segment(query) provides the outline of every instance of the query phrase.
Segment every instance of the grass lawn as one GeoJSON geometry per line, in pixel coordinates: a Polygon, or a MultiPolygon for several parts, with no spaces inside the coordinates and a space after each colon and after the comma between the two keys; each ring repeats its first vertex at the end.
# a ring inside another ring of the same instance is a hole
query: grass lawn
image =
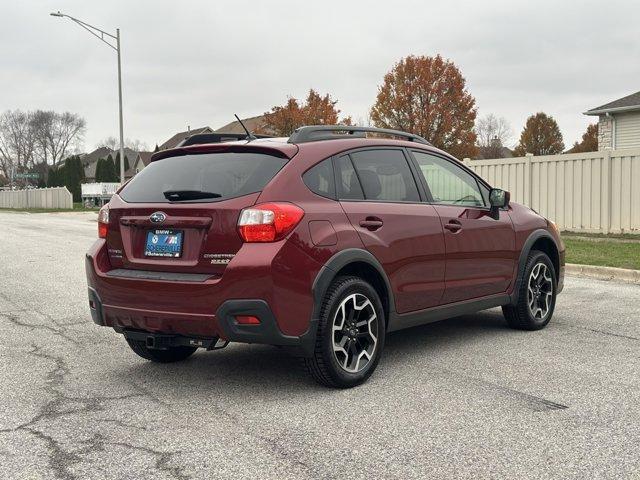
{"type": "Polygon", "coordinates": [[[592,241],[572,238],[563,234],[563,240],[566,247],[566,263],[602,266],[606,266],[640,270],[640,242],[626,243],[601,241],[592,241]]]}
{"type": "Polygon", "coordinates": [[[93,211],[97,212],[100,208],[85,208],[82,203],[73,203],[73,210],[65,209],[43,209],[39,208],[19,209],[0,208],[0,211],[9,212],[18,212],[41,213],[69,212],[74,211],[93,211]]]}

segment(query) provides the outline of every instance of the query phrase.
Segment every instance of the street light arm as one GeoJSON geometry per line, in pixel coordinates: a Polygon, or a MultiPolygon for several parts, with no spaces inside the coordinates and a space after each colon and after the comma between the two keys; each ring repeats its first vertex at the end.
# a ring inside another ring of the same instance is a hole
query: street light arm
{"type": "Polygon", "coordinates": [[[66,14],[62,14],[61,12],[51,13],[52,16],[60,17],[64,17],[68,18],[79,25],[86,30],[91,34],[116,51],[118,50],[118,47],[112,44],[104,38],[106,34],[106,36],[114,40],[117,40],[117,37],[97,27],[91,25],[76,18],[66,14]]]}

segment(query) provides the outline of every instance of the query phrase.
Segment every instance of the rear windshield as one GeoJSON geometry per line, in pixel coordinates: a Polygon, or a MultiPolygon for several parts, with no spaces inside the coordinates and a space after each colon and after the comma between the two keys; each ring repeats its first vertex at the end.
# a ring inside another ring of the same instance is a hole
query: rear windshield
{"type": "Polygon", "coordinates": [[[187,196],[179,203],[218,201],[261,191],[264,187],[286,163],[287,159],[260,153],[225,152],[219,153],[186,155],[162,159],[151,163],[137,174],[123,189],[119,195],[125,201],[133,203],[168,203],[165,192],[206,192],[217,195],[210,198],[192,199],[187,196]]]}

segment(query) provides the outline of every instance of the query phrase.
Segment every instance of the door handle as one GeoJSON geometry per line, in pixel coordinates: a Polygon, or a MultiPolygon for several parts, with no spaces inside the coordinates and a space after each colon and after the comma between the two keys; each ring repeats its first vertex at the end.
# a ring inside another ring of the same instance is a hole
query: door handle
{"type": "Polygon", "coordinates": [[[462,226],[460,222],[456,220],[451,220],[446,224],[445,223],[444,228],[452,232],[452,233],[456,233],[460,231],[462,228],[462,226]]]}
{"type": "Polygon", "coordinates": [[[367,229],[371,231],[375,231],[383,226],[383,222],[380,218],[376,217],[366,217],[366,219],[359,222],[360,226],[367,229]]]}

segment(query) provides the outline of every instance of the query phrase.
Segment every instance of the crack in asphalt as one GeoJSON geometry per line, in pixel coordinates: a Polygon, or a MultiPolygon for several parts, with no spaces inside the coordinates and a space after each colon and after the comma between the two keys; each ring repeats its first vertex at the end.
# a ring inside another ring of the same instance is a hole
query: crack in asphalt
{"type": "Polygon", "coordinates": [[[65,480],[74,480],[77,478],[70,469],[73,464],[78,463],[81,459],[76,454],[65,451],[57,440],[41,431],[28,427],[24,427],[19,428],[33,435],[37,438],[45,442],[49,457],[49,465],[57,478],[65,480]]]}
{"type": "MultiPolygon", "coordinates": [[[[170,408],[171,406],[142,386],[133,382],[127,382],[135,393],[125,395],[108,397],[100,396],[78,397],[66,395],[64,391],[64,379],[72,372],[63,356],[46,353],[40,346],[32,344],[32,349],[26,353],[53,363],[53,368],[46,373],[44,389],[52,398],[39,408],[38,413],[27,422],[12,428],[0,429],[0,433],[24,432],[44,442],[48,457],[48,463],[56,478],[64,480],[74,480],[78,477],[72,471],[73,466],[82,461],[84,455],[107,444],[135,449],[154,455],[156,468],[180,480],[189,478],[182,470],[181,466],[170,466],[174,456],[179,452],[162,452],[146,447],[130,445],[123,442],[117,443],[109,442],[104,436],[97,434],[89,441],[91,448],[72,451],[65,449],[62,443],[46,432],[46,428],[38,427],[39,423],[53,420],[63,417],[72,417],[83,414],[93,414],[105,410],[105,402],[131,399],[137,397],[147,398],[160,405],[170,408]]],[[[67,328],[88,322],[80,321],[61,324],[48,313],[33,309],[14,308],[11,312],[1,312],[0,317],[17,327],[43,331],[67,341],[77,346],[82,345],[79,341],[69,335],[67,328]],[[19,314],[36,313],[51,324],[33,323],[21,320],[19,314]]],[[[99,423],[110,423],[129,429],[146,430],[146,427],[131,425],[119,419],[95,419],[99,423]]],[[[8,296],[0,291],[0,297],[12,307],[17,307],[8,296]]]]}
{"type": "Polygon", "coordinates": [[[604,335],[633,340],[640,341],[640,338],[611,332],[580,326],[576,325],[572,325],[564,322],[554,321],[554,325],[560,325],[569,328],[588,331],[604,335]]]}
{"type": "MultiPolygon", "coordinates": [[[[73,480],[77,478],[71,471],[73,465],[82,461],[83,454],[93,450],[71,452],[67,451],[60,442],[41,428],[37,428],[37,424],[43,421],[52,420],[65,416],[74,416],[86,413],[93,413],[105,411],[104,402],[115,401],[147,396],[141,393],[133,393],[125,395],[104,397],[80,397],[68,396],[62,392],[63,384],[66,376],[71,372],[63,357],[44,353],[40,347],[33,345],[28,354],[53,362],[54,368],[48,371],[46,377],[45,389],[53,398],[40,407],[38,413],[27,422],[12,428],[0,429],[0,433],[18,432],[22,431],[34,436],[45,443],[49,459],[49,465],[56,477],[65,480],[73,480]]],[[[111,420],[129,428],[141,428],[136,426],[129,425],[119,420],[111,420]]],[[[111,419],[98,419],[97,422],[105,422],[111,419]]]]}
{"type": "Polygon", "coordinates": [[[140,392],[140,396],[146,397],[150,399],[154,402],[165,407],[172,412],[172,406],[170,403],[166,402],[154,394],[148,389],[140,384],[130,380],[127,380],[127,384],[132,388],[140,392]]]}
{"type": "Polygon", "coordinates": [[[569,406],[555,402],[539,396],[523,392],[484,380],[479,379],[483,384],[492,386],[493,388],[518,397],[530,403],[534,411],[559,410],[568,409],[569,406]]]}
{"type": "Polygon", "coordinates": [[[115,419],[97,419],[96,422],[101,423],[113,424],[124,428],[141,430],[146,431],[149,429],[145,426],[142,426],[129,424],[121,420],[115,419]]]}
{"type": "Polygon", "coordinates": [[[322,472],[314,467],[294,456],[291,451],[290,447],[283,445],[275,439],[259,433],[254,430],[250,425],[242,422],[239,416],[233,414],[216,402],[215,403],[215,409],[228,419],[249,437],[260,441],[266,445],[270,452],[291,464],[299,466],[312,475],[312,478],[318,478],[322,477],[322,472]]]}
{"type": "MultiPolygon", "coordinates": [[[[77,479],[72,470],[74,465],[82,461],[84,454],[92,449],[72,451],[66,450],[61,443],[43,429],[37,427],[40,422],[54,420],[58,418],[97,413],[105,410],[104,403],[108,401],[124,400],[136,397],[145,397],[171,410],[171,406],[144,386],[132,381],[127,382],[136,393],[113,397],[80,397],[68,396],[62,392],[65,377],[72,372],[63,357],[44,352],[42,348],[32,344],[32,349],[26,353],[52,362],[54,366],[47,374],[45,389],[53,398],[40,407],[38,413],[27,422],[10,429],[0,429],[0,433],[23,431],[44,442],[48,453],[50,467],[57,478],[64,480],[73,480],[77,479]]],[[[167,452],[128,443],[108,441],[104,436],[97,434],[91,439],[81,441],[95,449],[109,445],[141,451],[154,456],[156,468],[180,480],[190,478],[184,471],[182,466],[171,466],[175,456],[181,452],[167,452]]],[[[236,425],[242,432],[266,445],[273,454],[293,465],[297,465],[313,475],[317,475],[321,473],[310,465],[294,457],[287,446],[283,445],[275,439],[261,434],[251,426],[241,422],[240,418],[218,405],[219,411],[236,425]]],[[[68,336],[66,328],[83,322],[61,325],[48,314],[41,312],[35,312],[50,320],[55,326],[29,323],[21,320],[16,313],[23,313],[27,310],[21,310],[8,313],[0,313],[0,317],[4,318],[17,327],[43,330],[78,345],[81,343],[68,336]]],[[[95,419],[99,423],[110,423],[127,429],[147,430],[147,428],[129,424],[119,419],[95,419]]]]}
{"type": "Polygon", "coordinates": [[[546,398],[524,392],[508,387],[480,378],[467,375],[444,368],[439,369],[444,373],[457,375],[477,385],[488,387],[495,391],[505,394],[510,397],[524,401],[534,412],[541,412],[551,410],[561,410],[568,409],[569,406],[546,399],[546,398]]]}
{"type": "Polygon", "coordinates": [[[145,453],[154,457],[156,469],[166,473],[178,480],[190,480],[192,477],[184,472],[184,468],[180,466],[171,466],[175,456],[184,452],[178,451],[161,451],[148,447],[131,444],[127,442],[121,442],[107,441],[100,435],[96,436],[101,438],[95,440],[94,438],[90,443],[89,448],[100,448],[104,449],[104,445],[124,448],[145,453]]]}
{"type": "MultiPolygon", "coordinates": [[[[47,331],[76,345],[82,344],[77,340],[69,336],[66,332],[66,326],[60,325],[47,315],[43,315],[54,323],[57,328],[50,326],[52,325],[35,324],[21,321],[15,313],[0,313],[0,317],[3,317],[16,326],[27,328],[31,330],[37,330],[39,329],[47,331]]],[[[42,314],[40,312],[35,312],[42,314]]]]}

